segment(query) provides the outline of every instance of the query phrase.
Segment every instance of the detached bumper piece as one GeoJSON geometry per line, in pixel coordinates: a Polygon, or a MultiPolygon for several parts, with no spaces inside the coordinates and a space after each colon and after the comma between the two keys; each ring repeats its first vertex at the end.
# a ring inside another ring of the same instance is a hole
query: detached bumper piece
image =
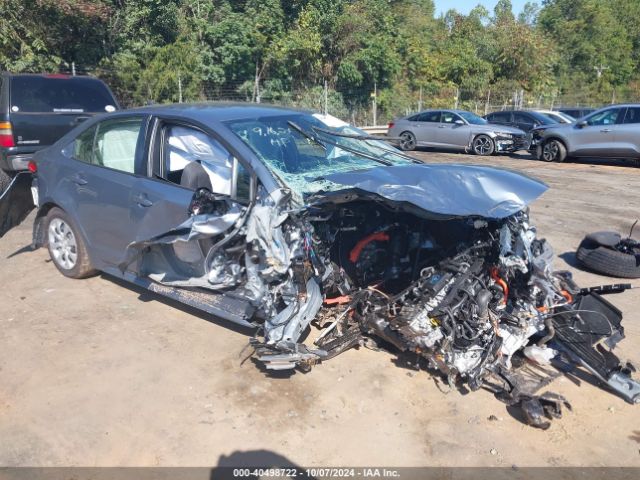
{"type": "Polygon", "coordinates": [[[297,344],[292,347],[292,351],[288,352],[284,352],[261,343],[256,340],[252,342],[256,359],[263,364],[267,370],[289,370],[298,367],[307,372],[314,364],[327,357],[325,350],[309,350],[304,344],[297,344]]]}
{"type": "Polygon", "coordinates": [[[554,343],[572,360],[583,367],[605,384],[611,390],[630,403],[640,404],[640,383],[630,377],[635,368],[628,364],[623,366],[620,360],[612,351],[616,344],[624,338],[624,330],[621,323],[623,313],[597,293],[590,293],[586,295],[581,295],[575,303],[575,310],[558,314],[553,321],[556,332],[554,343]]]}
{"type": "Polygon", "coordinates": [[[521,150],[528,150],[530,147],[530,142],[526,135],[520,135],[514,134],[509,138],[498,136],[495,140],[496,150],[500,152],[513,152],[521,150]]]}
{"type": "Polygon", "coordinates": [[[5,191],[0,192],[0,238],[5,235],[8,231],[22,222],[35,207],[34,200],[31,188],[34,181],[33,175],[29,172],[20,172],[14,176],[11,182],[5,191]]]}

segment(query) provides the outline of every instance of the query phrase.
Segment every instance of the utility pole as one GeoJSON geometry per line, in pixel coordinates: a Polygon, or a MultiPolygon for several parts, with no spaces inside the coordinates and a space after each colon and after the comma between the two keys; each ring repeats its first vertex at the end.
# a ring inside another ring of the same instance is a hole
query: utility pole
{"type": "Polygon", "coordinates": [[[455,104],[454,109],[456,110],[458,109],[459,95],[459,89],[460,88],[456,87],[455,102],[455,104]]]}
{"type": "Polygon", "coordinates": [[[489,106],[491,94],[491,89],[488,89],[487,98],[485,105],[485,110],[484,112],[486,116],[489,112],[489,106]]]}
{"type": "Polygon", "coordinates": [[[182,88],[181,77],[182,76],[178,75],[178,95],[179,93],[178,103],[182,103],[183,99],[182,98],[182,88]]]}
{"type": "Polygon", "coordinates": [[[76,76],[76,71],[75,62],[72,62],[71,66],[72,68],[72,76],[76,76]]]}
{"type": "Polygon", "coordinates": [[[324,115],[327,116],[328,114],[328,84],[326,78],[324,81],[324,115]]]}
{"type": "Polygon", "coordinates": [[[418,111],[422,111],[423,97],[423,88],[421,85],[419,91],[419,96],[418,111]]]}
{"type": "Polygon", "coordinates": [[[260,74],[258,61],[256,61],[256,66],[254,84],[254,100],[257,104],[261,102],[260,93],[260,74]]]}
{"type": "Polygon", "coordinates": [[[373,122],[373,126],[377,126],[377,84],[378,83],[374,82],[374,91],[372,95],[373,99],[372,106],[373,122]]]}

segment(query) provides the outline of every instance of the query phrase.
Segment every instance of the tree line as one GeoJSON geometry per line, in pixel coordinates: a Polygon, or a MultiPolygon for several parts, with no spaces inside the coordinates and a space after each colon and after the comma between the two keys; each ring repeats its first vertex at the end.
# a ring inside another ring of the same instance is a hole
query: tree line
{"type": "Polygon", "coordinates": [[[340,110],[369,105],[374,90],[380,110],[413,109],[417,99],[435,97],[444,89],[454,89],[469,98],[519,90],[530,95],[564,95],[576,92],[605,104],[616,91],[619,99],[640,94],[640,3],[636,0],[543,0],[541,4],[529,3],[515,15],[510,0],[499,0],[492,13],[480,5],[465,16],[454,9],[437,16],[431,0],[0,0],[0,68],[17,72],[59,72],[73,69],[104,77],[125,105],[236,96],[248,100],[285,101],[298,94],[314,103],[328,90],[327,101],[340,110]]]}

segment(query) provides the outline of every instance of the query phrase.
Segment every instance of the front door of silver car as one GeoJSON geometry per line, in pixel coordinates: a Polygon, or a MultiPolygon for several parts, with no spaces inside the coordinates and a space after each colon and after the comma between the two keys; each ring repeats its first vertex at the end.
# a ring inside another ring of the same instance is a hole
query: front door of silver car
{"type": "Polygon", "coordinates": [[[577,156],[587,157],[592,156],[611,157],[615,157],[620,155],[615,146],[616,134],[623,110],[621,107],[615,107],[597,112],[586,118],[575,126],[570,134],[569,140],[571,153],[577,156]]]}
{"type": "Polygon", "coordinates": [[[436,138],[436,142],[444,146],[457,148],[468,147],[470,140],[471,133],[470,126],[458,115],[452,112],[442,111],[441,120],[439,124],[436,138]]]}
{"type": "Polygon", "coordinates": [[[225,240],[232,234],[237,222],[244,214],[251,199],[252,175],[234,154],[209,132],[197,125],[158,117],[150,143],[148,175],[139,177],[134,186],[134,192],[148,201],[148,205],[134,205],[131,216],[137,224],[136,238],[121,255],[120,271],[128,270],[140,277],[147,276],[166,285],[191,287],[219,285],[221,289],[235,285],[240,269],[231,267],[224,251],[225,240]],[[136,258],[144,261],[136,263],[136,258]]]}

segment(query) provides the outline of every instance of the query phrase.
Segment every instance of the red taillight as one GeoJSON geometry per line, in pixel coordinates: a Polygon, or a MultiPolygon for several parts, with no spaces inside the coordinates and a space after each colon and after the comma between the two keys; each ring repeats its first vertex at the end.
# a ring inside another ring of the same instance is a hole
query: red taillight
{"type": "Polygon", "coordinates": [[[389,129],[393,128],[394,124],[394,122],[390,122],[388,125],[388,129],[389,129]]]}
{"type": "Polygon", "coordinates": [[[0,122],[0,147],[14,147],[15,145],[13,137],[12,127],[10,122],[0,122]]]}
{"type": "Polygon", "coordinates": [[[27,167],[30,172],[32,173],[36,173],[37,171],[37,164],[32,160],[30,160],[27,167]]]}

